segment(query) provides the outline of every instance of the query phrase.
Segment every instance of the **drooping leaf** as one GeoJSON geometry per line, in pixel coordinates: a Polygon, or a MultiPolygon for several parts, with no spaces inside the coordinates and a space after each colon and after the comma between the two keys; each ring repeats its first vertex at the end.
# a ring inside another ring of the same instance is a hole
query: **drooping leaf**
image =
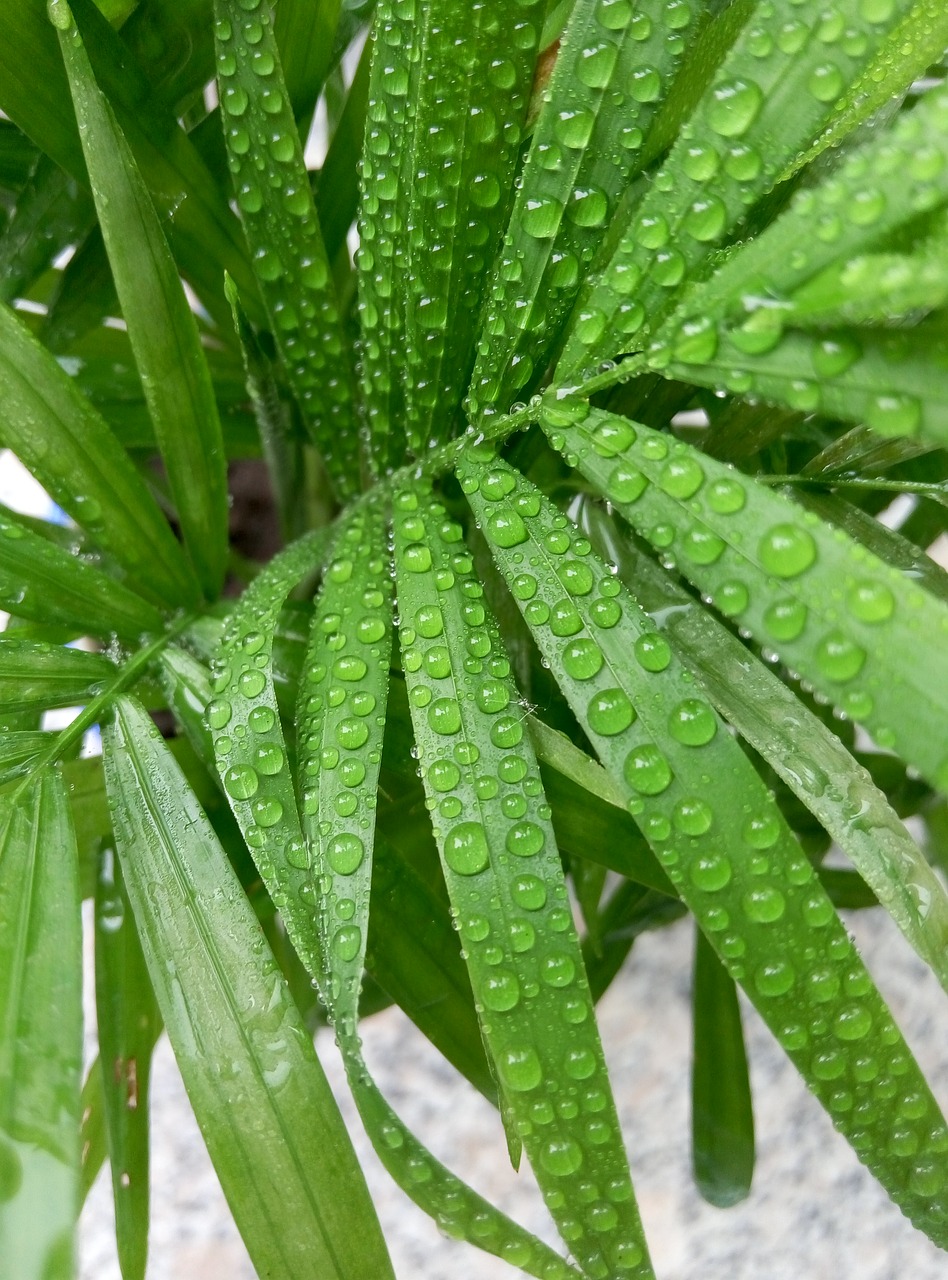
{"type": "Polygon", "coordinates": [[[80,133],[87,170],[120,304],[176,509],[184,543],[206,596],[213,599],[219,592],[226,568],[228,521],[226,462],[212,383],[194,319],[153,204],[124,135],[94,77],[84,45],[65,0],[56,0],[54,15],[80,133]]]}
{"type": "Polygon", "coordinates": [[[123,1280],[143,1280],[145,1274],[149,1220],[149,1080],[152,1051],[161,1030],[161,1021],[115,850],[104,848],[100,860],[95,902],[96,1020],[102,1072],[102,1085],[115,1211],[117,1249],[123,1280]]]}
{"type": "Polygon", "coordinates": [[[147,965],[194,1111],[236,1220],[257,1269],[317,1280],[363,1280],[367,1276],[391,1277],[393,1273],[358,1163],[310,1040],[253,913],[207,819],[145,711],[124,697],[105,735],[105,764],[118,850],[147,965]]]}
{"type": "Polygon", "coordinates": [[[882,746],[894,748],[937,786],[948,787],[948,761],[943,732],[948,694],[948,609],[896,570],[788,499],[680,441],[670,443],[666,435],[597,410],[569,425],[572,409],[563,401],[551,405],[543,425],[640,534],[674,558],[681,572],[725,614],[800,673],[850,717],[866,725],[882,746]]]}
{"type": "Polygon", "coordinates": [[[145,631],[161,631],[164,621],[155,607],[122,584],[36,532],[26,521],[0,506],[0,605],[21,617],[72,628],[74,632],[105,636],[116,634],[125,639],[136,639],[145,631]]]}
{"type": "Polygon", "coordinates": [[[113,433],[49,353],[32,336],[11,310],[0,304],[0,442],[12,449],[60,505],[128,570],[134,584],[149,597],[176,607],[196,604],[197,588],[193,575],[160,510],[113,433]]]}
{"type": "Polygon", "coordinates": [[[221,98],[228,155],[239,208],[274,339],[311,436],[326,461],[339,497],[345,500],[358,490],[360,481],[359,440],[352,402],[353,376],[328,261],[268,8],[258,3],[249,11],[236,0],[215,0],[218,85],[221,98]]]}
{"type": "Polygon", "coordinates": [[[5,795],[0,803],[0,1188],[0,1253],[5,1271],[19,1280],[67,1280],[73,1273],[73,1231],[78,1212],[81,1057],[81,929],[76,846],[61,779],[55,772],[45,772],[18,800],[5,795]]]}
{"type": "Polygon", "coordinates": [[[596,544],[602,545],[657,626],[670,636],[681,659],[701,681],[717,709],[759,753],[823,825],[897,923],[905,936],[948,991],[948,894],[882,792],[835,734],[769,669],[658,566],[607,527],[605,520],[586,510],[583,524],[596,544]]]}
{"type": "Polygon", "coordinates": [[[591,549],[588,540],[531,485],[505,464],[470,461],[460,469],[461,484],[543,654],[557,669],[560,686],[605,767],[624,789],[633,816],[732,978],[739,982],[839,1129],[904,1212],[935,1241],[948,1240],[948,1207],[938,1151],[948,1131],[927,1085],[808,861],[764,784],[734,738],[723,727],[693,675],[684,670],[663,636],[591,549]],[[872,1082],[895,1057],[905,1073],[890,1097],[880,1097],[872,1082]],[[918,1098],[919,1127],[913,1139],[903,1144],[905,1090],[918,1098]]]}
{"type": "Polygon", "coordinates": [[[727,1207],[743,1200],[749,1195],[754,1166],[754,1125],[745,1046],[735,983],[702,933],[696,929],[693,983],[692,1152],[695,1180],[703,1197],[716,1206],[727,1207]]]}
{"type": "Polygon", "coordinates": [[[591,1274],[652,1275],[617,1120],[546,802],[507,660],[456,525],[425,494],[403,489],[395,498],[395,551],[402,658],[420,761],[445,880],[458,921],[486,1044],[494,1063],[507,1113],[526,1149],[549,1208],[575,1256],[591,1274]],[[580,1181],[624,1190],[590,1203],[583,1228],[567,1208],[569,1190],[580,1181]],[[564,1073],[576,1084],[577,1109],[555,1110],[550,1087],[564,1073]],[[547,1100],[543,1128],[536,1126],[537,1107],[547,1100]],[[587,1124],[595,1113],[595,1137],[587,1124]]]}
{"type": "Polygon", "coordinates": [[[116,667],[104,656],[58,645],[20,640],[14,637],[0,636],[0,715],[31,710],[41,712],[51,708],[67,707],[88,702],[105,682],[116,675],[116,667]]]}

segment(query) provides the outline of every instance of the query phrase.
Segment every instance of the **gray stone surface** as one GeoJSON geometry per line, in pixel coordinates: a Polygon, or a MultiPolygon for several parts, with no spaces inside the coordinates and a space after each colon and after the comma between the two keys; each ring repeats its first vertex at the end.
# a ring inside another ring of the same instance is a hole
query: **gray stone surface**
{"type": "MultiPolygon", "coordinates": [[[[639,940],[625,970],[601,1005],[601,1022],[641,1207],[660,1280],[945,1280],[948,1260],[900,1215],[832,1127],[751,1009],[746,1010],[758,1134],[758,1162],[751,1199],[726,1212],[709,1207],[695,1194],[689,1173],[690,929],[685,922],[639,940]]],[[[446,1067],[399,1014],[388,1011],[365,1026],[366,1056],[389,1100],[439,1157],[524,1224],[553,1240],[530,1175],[511,1172],[497,1115],[446,1067]]],[[[148,1280],[253,1280],[254,1273],[229,1216],[165,1042],[158,1052],[153,1100],[153,1219],[148,1280]]],[[[354,1133],[400,1280],[501,1280],[516,1273],[496,1260],[439,1235],[431,1223],[394,1187],[376,1161],[347,1100],[335,1049],[327,1036],[317,1046],[354,1133]]],[[[944,1107],[948,1102],[948,1055],[945,1051],[943,994],[882,913],[853,915],[849,925],[944,1107]]],[[[110,1225],[109,1187],[102,1176],[90,1195],[81,1230],[81,1280],[119,1280],[110,1225]]]]}

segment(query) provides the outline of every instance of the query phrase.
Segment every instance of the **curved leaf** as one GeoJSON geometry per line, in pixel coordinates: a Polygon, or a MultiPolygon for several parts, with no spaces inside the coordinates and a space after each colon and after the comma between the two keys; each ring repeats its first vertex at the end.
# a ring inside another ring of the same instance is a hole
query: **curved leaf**
{"type": "Polygon", "coordinates": [[[141,592],[176,607],[194,604],[199,596],[192,572],[157,505],[107,424],[75,387],[70,378],[5,305],[0,307],[0,441],[15,452],[59,505],[71,514],[128,572],[141,592]]]}
{"type": "Polygon", "coordinates": [[[631,812],[732,978],[742,986],[841,1132],[903,1211],[936,1242],[948,1242],[948,1188],[939,1153],[948,1131],[936,1103],[813,870],[756,771],[659,632],[565,516],[505,463],[468,464],[459,471],[468,499],[489,540],[495,559],[584,731],[614,779],[624,787],[631,812]],[[904,1075],[885,1098],[872,1084],[896,1058],[904,1075]],[[906,1097],[919,1098],[917,1129],[904,1144],[906,1097]]]}
{"type": "Polygon", "coordinates": [[[765,665],[660,568],[616,534],[596,512],[585,509],[582,524],[596,545],[605,546],[619,573],[658,627],[670,636],[682,661],[698,677],[717,709],[760,754],[831,835],[941,983],[948,991],[948,893],[881,791],[834,733],[765,665]]]}
{"type": "Polygon", "coordinates": [[[145,632],[161,631],[164,621],[156,608],[134,592],[68,550],[49,541],[12,512],[0,507],[0,605],[23,618],[64,625],[79,633],[136,640],[145,632]]]}
{"type": "Polygon", "coordinates": [[[776,184],[799,154],[818,136],[833,117],[834,104],[872,58],[910,4],[910,0],[841,12],[827,12],[821,0],[805,0],[795,5],[791,16],[778,6],[756,6],[629,223],[605,269],[581,299],[560,364],[561,372],[571,375],[616,352],[638,348],[647,332],[675,301],[684,283],[699,272],[711,253],[731,236],[751,207],[776,184]]]}
{"type": "Polygon", "coordinates": [[[943,730],[948,710],[948,608],[915,583],[789,499],[682,442],[674,442],[660,432],[596,410],[574,409],[580,421],[567,425],[571,401],[552,402],[543,422],[553,441],[569,451],[582,471],[616,506],[637,531],[656,545],[703,594],[852,718],[866,725],[881,745],[894,748],[937,786],[948,788],[948,758],[943,730]]]}
{"type": "Polygon", "coordinates": [[[57,645],[19,640],[13,637],[0,636],[0,715],[10,712],[45,711],[52,708],[67,707],[89,702],[105,682],[115,677],[117,670],[113,663],[103,656],[57,645]]]}

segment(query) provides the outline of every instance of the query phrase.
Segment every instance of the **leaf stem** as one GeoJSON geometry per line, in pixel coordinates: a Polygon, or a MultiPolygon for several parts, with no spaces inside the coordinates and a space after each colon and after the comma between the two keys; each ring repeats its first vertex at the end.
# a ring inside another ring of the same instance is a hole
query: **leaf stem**
{"type": "Polygon", "coordinates": [[[759,474],[754,477],[759,483],[771,485],[794,484],[813,484],[825,487],[840,487],[910,493],[944,499],[948,498],[948,484],[943,482],[931,483],[861,478],[843,478],[830,475],[813,475],[799,474],[765,475],[759,474]]]}

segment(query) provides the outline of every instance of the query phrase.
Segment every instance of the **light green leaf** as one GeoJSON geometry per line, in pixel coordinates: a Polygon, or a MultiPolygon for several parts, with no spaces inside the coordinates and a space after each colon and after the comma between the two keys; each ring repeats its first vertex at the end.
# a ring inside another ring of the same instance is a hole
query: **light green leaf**
{"type": "Polygon", "coordinates": [[[495,1066],[507,1115],[524,1145],[551,1212],[575,1257],[590,1274],[652,1276],[575,930],[567,904],[565,884],[539,774],[500,637],[486,609],[457,525],[445,519],[445,510],[415,490],[401,490],[395,497],[395,552],[401,649],[420,763],[445,879],[459,926],[486,1044],[495,1066]],[[596,1230],[580,1226],[568,1208],[570,1189],[580,1182],[623,1189],[589,1204],[585,1218],[596,1230]],[[577,1114],[554,1110],[551,1084],[564,1074],[577,1083],[577,1114]],[[545,1100],[547,1121],[540,1129],[534,1119],[545,1100]],[[595,1114],[595,1138],[588,1127],[590,1112],[595,1114]]]}
{"type": "Polygon", "coordinates": [[[0,803],[0,1187],[0,1253],[5,1271],[18,1280],[66,1280],[73,1275],[73,1229],[78,1212],[80,1095],[82,1039],[81,978],[81,929],[76,845],[61,779],[55,772],[46,772],[17,803],[5,796],[0,803]]]}
{"type": "Polygon", "coordinates": [[[741,1017],[735,984],[704,935],[696,929],[693,983],[692,1148],[695,1181],[705,1200],[724,1209],[745,1199],[750,1192],[755,1157],[752,1103],[741,1017]]]}
{"type": "Polygon", "coordinates": [[[124,1280],[143,1280],[145,1274],[149,1220],[149,1079],[152,1053],[162,1025],[115,850],[105,847],[100,858],[95,903],[96,1022],[100,1055],[107,1067],[101,1077],[113,1190],[118,1256],[124,1280]]]}
{"type": "MultiPolygon", "coordinates": [[[[382,1097],[364,1066],[357,1031],[358,1009],[368,929],[373,863],[376,793],[382,749],[392,636],[392,591],[385,522],[381,510],[366,506],[356,510],[338,534],[317,605],[300,682],[297,718],[304,832],[314,886],[319,886],[318,916],[323,962],[321,985],[354,1096],[373,1145],[398,1184],[451,1235],[464,1237],[540,1275],[571,1276],[570,1268],[445,1170],[404,1126],[382,1097]]],[[[375,903],[385,902],[375,932],[392,936],[381,943],[387,959],[403,934],[413,927],[429,932],[429,921],[401,915],[399,910],[417,905],[405,897],[407,866],[396,871],[392,850],[383,871],[384,891],[377,885],[375,903]],[[403,892],[397,905],[391,901],[394,877],[403,892]]],[[[430,961],[424,949],[425,967],[411,981],[413,999],[430,961]]]]}
{"type": "Polygon", "coordinates": [[[220,591],[226,567],[228,527],[226,462],[214,393],[196,324],[150,196],[114,113],[97,85],[83,43],[66,0],[56,0],[50,11],[59,35],[92,191],[123,315],[161,454],[164,462],[185,545],[206,596],[214,599],[220,591]]]}
{"type": "Polygon", "coordinates": [[[214,699],[207,708],[207,721],[214,743],[217,767],[227,798],[275,906],[281,911],[291,940],[306,968],[314,975],[322,972],[315,922],[316,906],[306,861],[301,824],[273,682],[272,653],[276,620],[289,592],[304,578],[321,569],[330,537],[325,530],[308,534],[276,556],[247,589],[230,618],[215,661],[214,699]]]}
{"type": "Polygon", "coordinates": [[[0,442],[12,449],[59,504],[96,538],[97,543],[127,569],[135,586],[149,597],[175,607],[194,605],[198,595],[193,575],[169,527],[146,486],[104,420],[75,387],[71,379],[8,308],[0,304],[0,442]]]}
{"type": "Polygon", "coordinates": [[[311,1042],[254,915],[206,817],[146,713],[132,700],[121,698],[105,738],[105,765],[118,849],[149,972],[195,1114],[241,1233],[258,1270],[314,1280],[361,1280],[393,1274],[359,1166],[311,1042]]]}
{"type": "Polygon", "coordinates": [[[284,78],[268,5],[255,5],[251,14],[236,0],[215,0],[217,68],[225,135],[237,201],[274,338],[292,388],[312,438],[325,459],[339,497],[346,499],[360,488],[359,437],[352,404],[353,376],[326,252],[284,78]]]}
{"type": "Polygon", "coordinates": [[[469,501],[543,655],[556,668],[561,689],[606,768],[625,789],[630,811],[732,978],[742,986],[839,1129],[904,1212],[935,1241],[948,1242],[948,1186],[944,1185],[939,1149],[948,1133],[935,1101],[806,857],[746,755],[718,718],[693,675],[683,669],[664,637],[590,548],[589,541],[530,484],[504,463],[471,463],[459,471],[469,501]],[[872,1083],[895,1055],[906,1072],[890,1096],[881,1097],[872,1083]],[[918,1120],[906,1120],[903,1099],[918,1095],[918,1120]],[[900,1141],[906,1123],[917,1126],[910,1142],[900,1141]]]}
{"type": "Polygon", "coordinates": [[[944,736],[948,702],[948,609],[910,579],[782,495],[687,445],[646,427],[597,410],[575,409],[582,421],[564,426],[571,410],[565,400],[551,405],[543,421],[554,442],[569,451],[582,471],[644,537],[652,541],[715,606],[801,675],[848,716],[864,724],[882,746],[895,749],[937,786],[948,787],[948,758],[944,736]]]}

